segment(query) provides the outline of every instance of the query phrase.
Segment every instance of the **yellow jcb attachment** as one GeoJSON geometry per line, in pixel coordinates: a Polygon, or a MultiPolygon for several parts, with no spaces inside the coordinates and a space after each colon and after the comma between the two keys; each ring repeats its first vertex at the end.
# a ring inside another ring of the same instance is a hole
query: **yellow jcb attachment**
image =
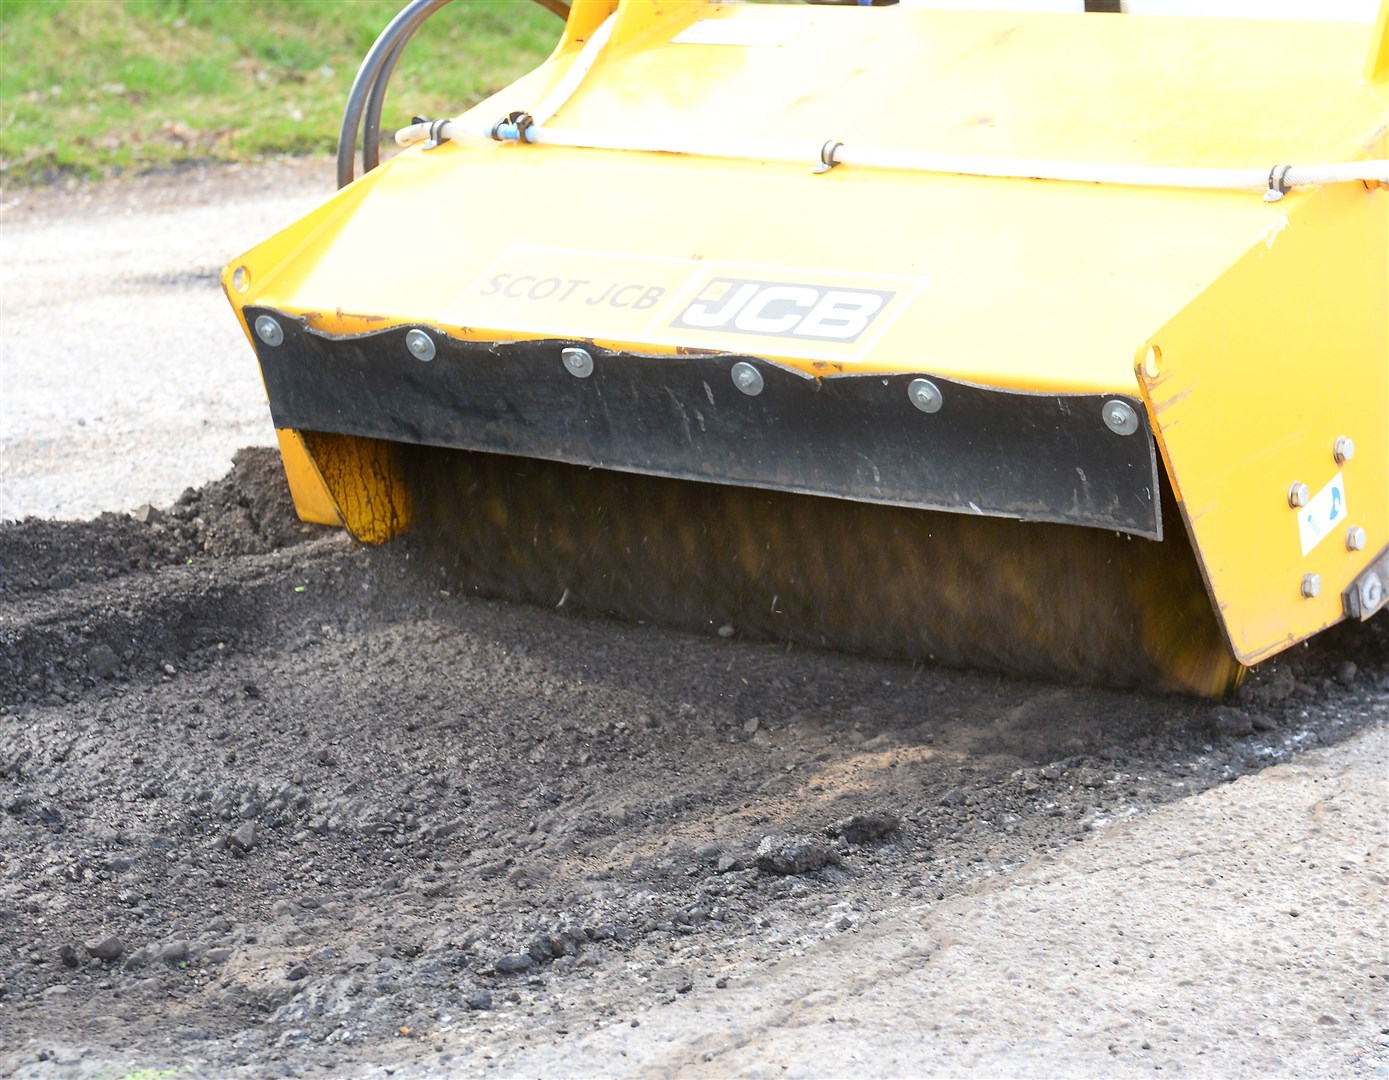
{"type": "Polygon", "coordinates": [[[418,121],[395,133],[408,150],[376,167],[383,89],[406,41],[442,0],[415,0],[368,54],[346,112],[336,197],[227,267],[226,290],[258,355],[298,508],[375,543],[415,529],[457,584],[495,595],[688,626],[1035,675],[1221,695],[1253,664],[1347,617],[1368,618],[1384,607],[1389,574],[1389,109],[1385,2],[1375,23],[840,7],[575,0],[556,53],[535,71],[459,116],[418,121]],[[368,135],[360,179],[354,161],[360,128],[368,135]]]}

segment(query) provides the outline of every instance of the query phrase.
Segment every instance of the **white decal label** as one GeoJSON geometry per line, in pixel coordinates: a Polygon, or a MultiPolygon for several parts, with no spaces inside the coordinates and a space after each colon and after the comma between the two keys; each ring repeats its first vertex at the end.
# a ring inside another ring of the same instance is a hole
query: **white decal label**
{"type": "Polygon", "coordinates": [[[1307,555],[1329,534],[1345,524],[1347,512],[1346,496],[1343,475],[1339,473],[1311,499],[1307,506],[1301,508],[1298,513],[1299,528],[1303,557],[1307,555]]]}
{"type": "Polygon", "coordinates": [[[675,327],[854,343],[869,326],[872,320],[897,295],[893,291],[841,288],[719,277],[713,279],[670,325],[675,327]]]}
{"type": "Polygon", "coordinates": [[[860,362],[927,283],[917,277],[518,246],[509,247],[440,314],[444,324],[718,351],[755,351],[757,355],[785,355],[804,360],[846,363],[860,362]]]}

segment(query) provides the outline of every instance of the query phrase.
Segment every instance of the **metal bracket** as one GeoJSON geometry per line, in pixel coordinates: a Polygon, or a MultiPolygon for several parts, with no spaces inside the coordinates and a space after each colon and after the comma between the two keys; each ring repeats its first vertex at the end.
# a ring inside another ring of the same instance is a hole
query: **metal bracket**
{"type": "Polygon", "coordinates": [[[528,141],[528,131],[535,123],[533,117],[527,111],[513,111],[493,125],[489,131],[490,137],[497,141],[511,141],[506,133],[507,129],[514,128],[515,132],[514,142],[523,143],[528,141]]]}
{"type": "Polygon", "coordinates": [[[1365,622],[1389,602],[1389,546],[1386,546],[1379,554],[1352,582],[1342,595],[1345,615],[1365,622]]]}
{"type": "Polygon", "coordinates": [[[445,142],[450,141],[448,137],[442,134],[443,126],[449,122],[448,118],[441,118],[430,121],[428,132],[428,139],[423,145],[423,149],[427,150],[435,148],[445,142]]]}
{"type": "Polygon", "coordinates": [[[1268,187],[1263,197],[1264,201],[1271,203],[1281,200],[1290,189],[1286,181],[1287,174],[1292,170],[1292,165],[1277,165],[1270,170],[1268,181],[1268,187]]]}
{"type": "Polygon", "coordinates": [[[812,171],[817,174],[828,172],[839,164],[835,157],[838,150],[844,145],[841,141],[829,140],[822,145],[819,162],[812,171]]]}

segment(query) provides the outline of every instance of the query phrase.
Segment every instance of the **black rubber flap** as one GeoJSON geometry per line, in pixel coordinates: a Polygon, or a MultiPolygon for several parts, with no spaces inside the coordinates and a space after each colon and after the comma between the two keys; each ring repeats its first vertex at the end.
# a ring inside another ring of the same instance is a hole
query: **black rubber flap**
{"type": "Polygon", "coordinates": [[[284,335],[277,346],[255,340],[276,426],[538,458],[624,471],[956,512],[1104,528],[1157,539],[1162,535],[1155,449],[1142,401],[1134,396],[1013,392],[922,374],[847,374],[816,378],[755,357],[720,354],[640,355],[599,349],[585,342],[558,340],[488,343],[463,342],[428,326],[401,326],[362,335],[330,336],[307,329],[302,320],[273,310],[247,307],[248,323],[269,314],[284,335]],[[914,405],[908,389],[919,378],[929,379],[940,396],[938,411],[925,412],[914,405]],[[588,377],[574,376],[561,359],[565,348],[583,348],[593,362],[588,377]],[[748,395],[734,383],[736,365],[754,367],[761,392],[748,395]],[[429,335],[434,358],[419,360],[406,343],[411,329],[429,335]],[[1133,433],[1119,434],[1104,422],[1118,402],[1133,433]]]}

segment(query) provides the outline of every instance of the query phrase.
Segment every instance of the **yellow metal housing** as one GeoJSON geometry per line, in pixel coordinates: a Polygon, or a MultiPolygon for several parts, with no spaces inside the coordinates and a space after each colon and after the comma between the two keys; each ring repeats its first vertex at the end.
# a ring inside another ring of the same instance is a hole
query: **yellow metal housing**
{"type": "MultiPolygon", "coordinates": [[[[615,7],[609,42],[553,123],[568,130],[806,145],[805,162],[462,140],[404,151],[227,268],[225,289],[254,344],[243,308],[272,309],[332,338],[420,324],[469,343],[564,339],[643,356],[732,353],[755,356],[818,380],[843,374],[921,372],[1016,393],[1141,395],[1180,514],[1207,589],[1233,658],[1250,665],[1344,617],[1342,594],[1389,544],[1389,190],[1361,183],[1305,188],[1268,203],[1258,193],[971,176],[847,165],[816,172],[815,155],[826,142],[988,158],[1221,170],[1384,157],[1389,114],[1388,2],[1374,29],[1358,24],[657,2],[577,0],[558,50],[546,64],[466,114],[478,129],[546,96],[615,7]],[[758,322],[691,325],[682,313],[717,310],[740,280],[888,298],[852,341],[781,331],[769,304],[758,322]],[[1339,475],[1342,519],[1310,550],[1288,491],[1298,483],[1317,496],[1339,475]],[[1335,460],[1337,439],[1354,440],[1354,458],[1335,460]]],[[[411,526],[410,495],[390,444],[338,434],[284,432],[281,443],[300,513],[379,542],[411,526]]]]}

